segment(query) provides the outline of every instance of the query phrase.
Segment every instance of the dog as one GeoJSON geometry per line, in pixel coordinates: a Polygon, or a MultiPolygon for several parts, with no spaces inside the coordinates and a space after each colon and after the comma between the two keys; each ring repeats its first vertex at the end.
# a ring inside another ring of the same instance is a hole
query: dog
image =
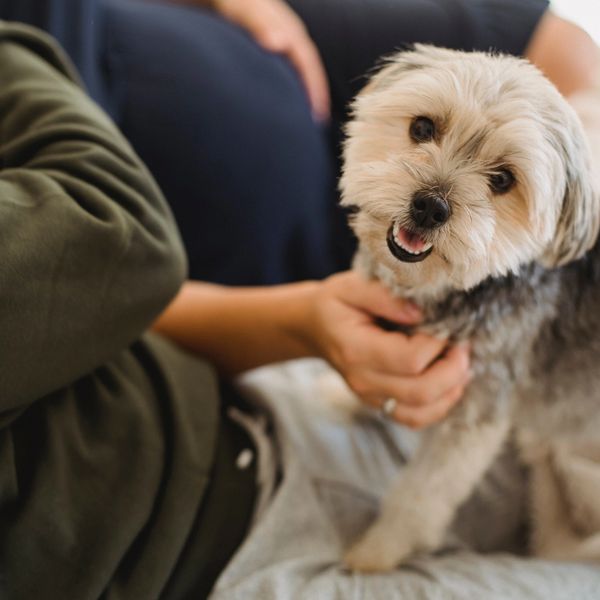
{"type": "Polygon", "coordinates": [[[453,342],[470,340],[474,375],[463,399],[441,423],[426,430],[416,454],[383,501],[379,518],[347,552],[344,563],[353,570],[372,572],[390,570],[416,554],[438,550],[458,509],[470,496],[510,437],[530,475],[531,553],[545,558],[600,561],[600,245],[597,241],[600,222],[600,196],[597,173],[600,145],[594,148],[577,113],[538,69],[524,59],[483,53],[467,53],[421,45],[390,57],[355,99],[345,141],[340,185],[342,206],[352,207],[351,224],[359,243],[353,266],[369,277],[379,279],[396,294],[417,303],[425,315],[422,330],[453,342]]]}

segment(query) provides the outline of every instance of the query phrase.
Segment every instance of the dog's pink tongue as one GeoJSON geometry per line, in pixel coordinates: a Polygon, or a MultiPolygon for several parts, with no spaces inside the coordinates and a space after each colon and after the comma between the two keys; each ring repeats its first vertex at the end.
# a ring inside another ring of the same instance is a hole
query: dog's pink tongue
{"type": "Polygon", "coordinates": [[[398,243],[403,247],[408,250],[415,253],[419,253],[423,251],[425,247],[426,243],[418,234],[414,233],[402,228],[399,228],[396,238],[398,243]]]}

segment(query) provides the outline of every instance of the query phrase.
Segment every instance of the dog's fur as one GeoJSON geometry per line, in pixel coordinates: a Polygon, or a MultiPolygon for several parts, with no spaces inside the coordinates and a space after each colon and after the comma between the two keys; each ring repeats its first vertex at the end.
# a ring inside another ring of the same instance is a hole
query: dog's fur
{"type": "Polygon", "coordinates": [[[437,549],[458,508],[471,494],[509,435],[513,436],[521,458],[530,469],[533,553],[539,556],[600,561],[600,246],[596,243],[600,220],[600,195],[595,170],[600,154],[592,148],[576,112],[536,68],[522,59],[478,53],[464,53],[424,46],[392,56],[355,100],[344,151],[345,164],[341,183],[342,203],[357,208],[351,222],[360,242],[355,267],[390,286],[396,294],[415,300],[425,311],[425,331],[455,340],[470,339],[475,376],[463,400],[442,423],[427,430],[418,452],[384,500],[380,518],[350,550],[344,559],[351,568],[366,571],[386,570],[399,564],[415,553],[437,549]],[[414,193],[434,191],[449,204],[450,219],[434,229],[420,229],[410,215],[414,193]],[[434,248],[422,262],[404,262],[393,255],[386,240],[395,221],[434,248]],[[432,141],[416,142],[409,134],[412,121],[422,115],[434,121],[436,133],[432,141]],[[507,193],[497,194],[490,188],[490,177],[508,167],[517,181],[507,193]]]}

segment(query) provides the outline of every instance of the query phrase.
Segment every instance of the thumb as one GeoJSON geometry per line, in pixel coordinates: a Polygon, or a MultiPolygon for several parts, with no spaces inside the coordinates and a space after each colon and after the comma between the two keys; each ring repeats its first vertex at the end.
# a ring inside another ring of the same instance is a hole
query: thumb
{"type": "Polygon", "coordinates": [[[422,314],[419,308],[411,302],[395,296],[379,281],[367,280],[358,274],[351,272],[347,274],[347,279],[342,299],[348,304],[372,315],[390,321],[408,325],[417,323],[422,320],[422,314]]]}

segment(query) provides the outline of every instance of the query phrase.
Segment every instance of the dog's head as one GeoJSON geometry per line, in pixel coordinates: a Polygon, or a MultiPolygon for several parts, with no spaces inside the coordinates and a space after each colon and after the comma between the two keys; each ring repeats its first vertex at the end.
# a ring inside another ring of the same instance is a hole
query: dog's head
{"type": "Polygon", "coordinates": [[[359,259],[375,274],[409,295],[439,295],[451,290],[467,290],[488,277],[505,275],[534,260],[548,266],[562,265],[583,255],[594,244],[599,228],[600,198],[592,183],[589,152],[579,118],[551,83],[532,65],[521,59],[477,53],[464,53],[418,45],[414,51],[403,52],[390,59],[356,98],[344,148],[344,168],[341,183],[342,204],[357,208],[351,222],[360,242],[359,259]]]}

